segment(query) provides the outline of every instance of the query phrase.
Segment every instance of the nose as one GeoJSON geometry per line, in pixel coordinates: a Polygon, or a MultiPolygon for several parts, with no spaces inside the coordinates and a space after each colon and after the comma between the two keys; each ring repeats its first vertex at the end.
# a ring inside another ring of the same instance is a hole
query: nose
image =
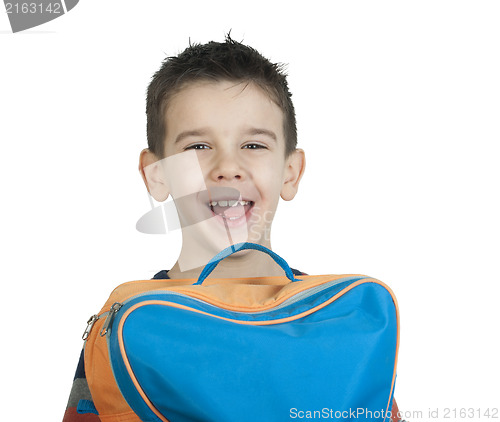
{"type": "Polygon", "coordinates": [[[237,154],[234,154],[227,151],[221,151],[214,157],[214,161],[210,172],[210,176],[211,180],[219,182],[224,181],[242,180],[244,177],[244,170],[241,165],[240,161],[237,156],[237,154]]]}

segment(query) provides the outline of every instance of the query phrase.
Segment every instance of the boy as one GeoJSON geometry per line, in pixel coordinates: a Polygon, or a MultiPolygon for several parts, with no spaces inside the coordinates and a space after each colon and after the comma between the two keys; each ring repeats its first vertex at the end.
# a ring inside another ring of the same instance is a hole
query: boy
{"type": "MultiPolygon", "coordinates": [[[[296,195],[305,166],[304,151],[296,148],[297,138],[294,109],[285,76],[280,66],[270,62],[253,49],[234,41],[228,36],[223,43],[210,42],[204,45],[192,45],[179,55],[166,60],[149,85],[147,96],[147,126],[148,148],[141,152],[139,168],[149,193],[158,201],[165,201],[169,195],[174,199],[182,228],[182,247],[178,260],[169,271],[162,271],[153,278],[197,278],[206,263],[221,250],[231,244],[246,241],[257,243],[270,248],[270,234],[271,224],[280,198],[289,201],[296,195]]],[[[236,253],[221,262],[212,273],[212,277],[253,277],[282,275],[282,270],[266,255],[256,251],[244,250],[236,253]]],[[[64,422],[99,421],[99,416],[92,412],[92,400],[86,384],[83,361],[81,357],[65,417],[64,422]],[[90,412],[80,415],[76,410],[77,404],[90,412]]],[[[133,415],[109,416],[105,420],[138,421],[133,415]]]]}

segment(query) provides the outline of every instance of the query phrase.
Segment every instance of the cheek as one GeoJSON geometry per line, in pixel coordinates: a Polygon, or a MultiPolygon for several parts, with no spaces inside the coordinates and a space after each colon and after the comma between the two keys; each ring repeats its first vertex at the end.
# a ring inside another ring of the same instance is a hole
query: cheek
{"type": "Polygon", "coordinates": [[[179,198],[183,197],[199,192],[206,190],[205,184],[203,179],[198,178],[197,174],[189,174],[189,172],[185,172],[182,178],[176,177],[173,179],[168,179],[171,186],[171,194],[173,198],[179,198]]]}
{"type": "Polygon", "coordinates": [[[254,179],[260,188],[262,196],[265,196],[267,200],[274,203],[278,202],[283,182],[282,164],[280,163],[277,165],[276,161],[272,161],[263,165],[254,167],[254,179]]]}
{"type": "Polygon", "coordinates": [[[206,189],[202,169],[195,152],[193,151],[189,151],[182,153],[173,155],[164,159],[164,168],[166,180],[168,181],[170,193],[174,198],[178,198],[184,196],[206,189]]]}

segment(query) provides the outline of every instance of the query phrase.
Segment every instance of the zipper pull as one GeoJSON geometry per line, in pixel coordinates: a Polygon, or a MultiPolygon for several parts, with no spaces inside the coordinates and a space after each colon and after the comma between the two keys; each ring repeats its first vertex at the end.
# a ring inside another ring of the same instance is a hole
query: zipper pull
{"type": "Polygon", "coordinates": [[[106,335],[109,329],[113,319],[116,313],[120,310],[123,305],[119,302],[115,302],[111,307],[111,308],[107,316],[102,328],[100,332],[100,336],[102,337],[106,335]]]}
{"type": "Polygon", "coordinates": [[[99,319],[98,315],[92,315],[87,322],[87,326],[83,334],[82,339],[85,340],[87,339],[90,333],[95,322],[99,319]]]}

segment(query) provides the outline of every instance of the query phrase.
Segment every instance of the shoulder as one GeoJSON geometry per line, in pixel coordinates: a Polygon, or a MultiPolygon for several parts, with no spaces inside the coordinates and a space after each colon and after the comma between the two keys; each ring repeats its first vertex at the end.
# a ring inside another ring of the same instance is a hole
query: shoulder
{"type": "Polygon", "coordinates": [[[168,275],[168,270],[162,270],[157,273],[156,273],[152,279],[169,279],[170,277],[168,275]]]}
{"type": "Polygon", "coordinates": [[[292,271],[294,275],[308,275],[308,274],[301,271],[297,270],[293,268],[291,268],[292,271]]]}

